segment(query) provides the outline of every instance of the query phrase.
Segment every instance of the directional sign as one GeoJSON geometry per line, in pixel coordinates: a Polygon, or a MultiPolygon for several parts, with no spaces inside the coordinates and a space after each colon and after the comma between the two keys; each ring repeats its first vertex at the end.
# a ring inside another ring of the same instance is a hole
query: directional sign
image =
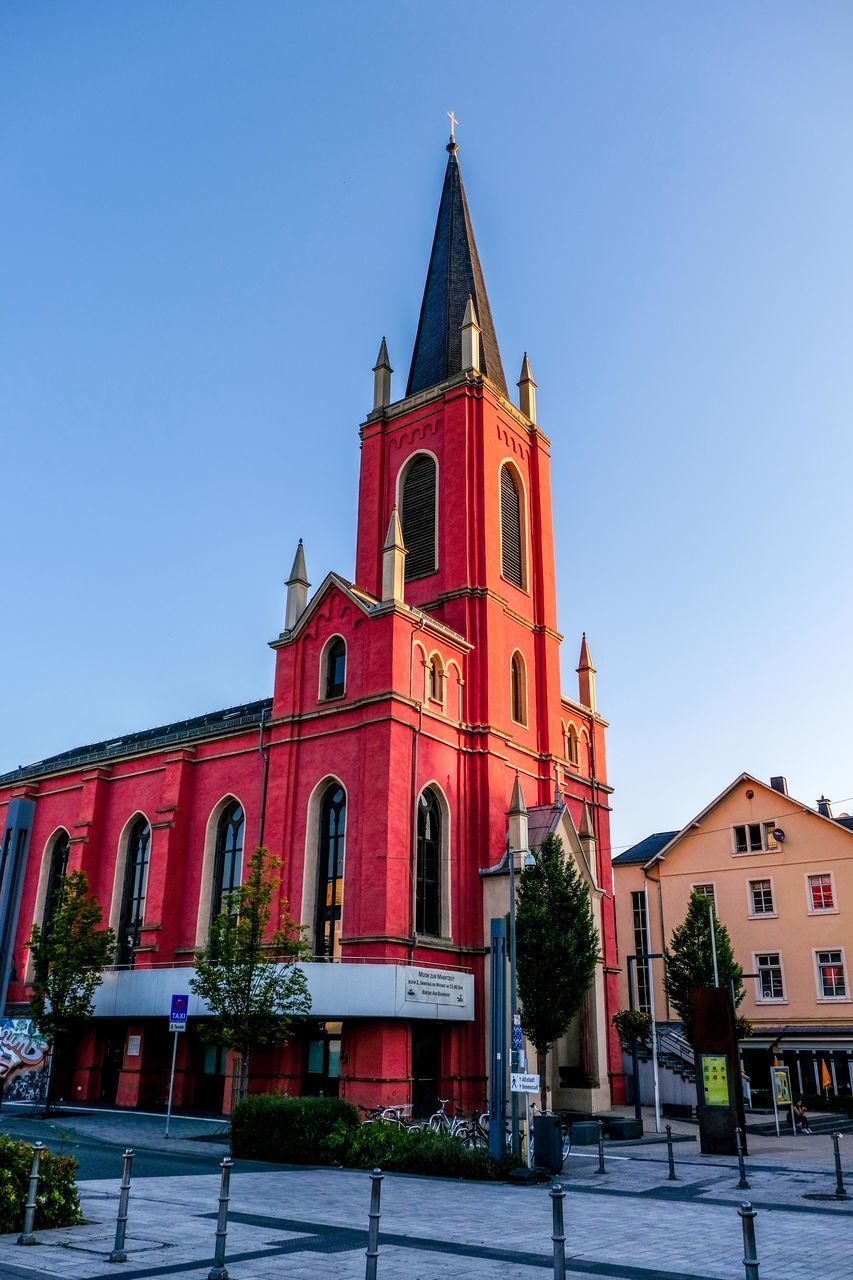
{"type": "Polygon", "coordinates": [[[188,1013],[188,995],[182,994],[173,994],[171,1000],[171,1005],[169,1027],[169,1032],[185,1032],[188,1013]]]}
{"type": "Polygon", "coordinates": [[[540,1075],[529,1073],[511,1073],[510,1079],[511,1083],[511,1091],[515,1093],[538,1093],[540,1090],[540,1075]]]}

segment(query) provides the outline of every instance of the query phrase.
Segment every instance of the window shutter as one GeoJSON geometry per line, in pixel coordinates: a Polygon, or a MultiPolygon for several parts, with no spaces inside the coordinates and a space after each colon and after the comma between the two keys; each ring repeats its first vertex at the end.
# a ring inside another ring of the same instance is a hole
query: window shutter
{"type": "Polygon", "coordinates": [[[435,572],[436,566],[436,466],[433,458],[424,454],[415,457],[408,469],[404,480],[402,496],[402,522],[403,540],[408,552],[405,562],[405,579],[409,580],[427,576],[435,572]]]}
{"type": "Polygon", "coordinates": [[[502,572],[504,577],[519,587],[523,587],[520,499],[516,481],[510,468],[505,464],[501,471],[501,520],[502,542],[502,572]]]}

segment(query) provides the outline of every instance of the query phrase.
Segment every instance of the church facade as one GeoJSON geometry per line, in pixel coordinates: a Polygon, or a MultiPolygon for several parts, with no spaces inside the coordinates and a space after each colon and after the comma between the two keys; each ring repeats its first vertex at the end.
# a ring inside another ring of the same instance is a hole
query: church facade
{"type": "MultiPolygon", "coordinates": [[[[509,396],[454,144],[452,140],[405,396],[395,401],[385,339],[374,370],[373,408],[362,424],[355,580],[330,572],[312,595],[300,542],[288,583],[284,630],[272,643],[277,662],[271,698],[65,753],[0,778],[0,946],[7,1015],[26,1011],[29,930],[48,915],[58,875],[82,867],[119,939],[116,958],[96,996],[96,1017],[56,1064],[58,1095],[126,1106],[160,1105],[168,1088],[170,995],[186,992],[194,953],[258,843],[282,861],[273,922],[285,910],[304,924],[316,962],[306,966],[313,1007],[286,1047],[252,1058],[252,1089],[340,1094],[364,1105],[397,1103],[427,1112],[444,1096],[470,1112],[481,1109],[487,1088],[489,921],[507,911],[509,846],[535,848],[548,831],[557,831],[588,882],[601,940],[601,960],[585,1008],[553,1057],[553,1102],[597,1110],[623,1098],[621,1055],[610,1022],[617,998],[604,719],[597,713],[594,666],[583,637],[575,697],[561,693],[550,482],[550,443],[537,422],[535,384],[525,354],[516,405],[509,396]]],[[[220,1111],[229,1107],[229,1054],[199,1035],[207,1011],[191,996],[188,1031],[179,1038],[174,1104],[220,1111]]]]}

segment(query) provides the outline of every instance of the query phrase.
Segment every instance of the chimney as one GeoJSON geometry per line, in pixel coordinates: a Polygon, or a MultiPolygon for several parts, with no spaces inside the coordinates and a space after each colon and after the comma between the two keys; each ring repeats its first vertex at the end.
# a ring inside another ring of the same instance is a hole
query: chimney
{"type": "Polygon", "coordinates": [[[404,546],[400,519],[396,505],[393,508],[382,553],[382,603],[404,602],[404,566],[406,551],[404,546]]]}
{"type": "Polygon", "coordinates": [[[524,799],[519,777],[516,773],[508,816],[509,820],[509,847],[511,852],[527,849],[529,840],[528,825],[528,811],[524,799]]]}
{"type": "Polygon", "coordinates": [[[461,332],[462,336],[462,371],[480,371],[480,331],[472,299],[469,295],[465,310],[461,332]]]}
{"type": "Polygon", "coordinates": [[[302,539],[300,538],[291,570],[290,576],[286,584],[287,588],[286,605],[285,631],[291,631],[295,626],[307,606],[310,583],[307,579],[307,573],[302,539]]]}
{"type": "Polygon", "coordinates": [[[391,377],[393,370],[390,364],[385,336],[383,336],[374,370],[374,388],[373,407],[374,411],[388,405],[391,401],[391,377]]]}
{"type": "Polygon", "coordinates": [[[788,790],[787,781],[784,776],[774,776],[770,778],[770,787],[784,796],[788,796],[788,790]]]}
{"type": "Polygon", "coordinates": [[[827,818],[832,819],[833,815],[831,809],[831,802],[822,794],[817,803],[817,809],[818,813],[827,818]]]}

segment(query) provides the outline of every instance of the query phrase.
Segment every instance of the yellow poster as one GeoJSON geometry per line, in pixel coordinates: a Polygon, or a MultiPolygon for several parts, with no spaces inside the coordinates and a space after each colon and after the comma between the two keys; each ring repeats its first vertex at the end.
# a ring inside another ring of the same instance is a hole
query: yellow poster
{"type": "Polygon", "coordinates": [[[701,1055],[704,1101],[706,1106],[716,1106],[729,1107],[728,1067],[726,1055],[701,1055]]]}
{"type": "Polygon", "coordinates": [[[774,1066],[773,1071],[773,1078],[776,1102],[777,1106],[782,1107],[790,1106],[792,1102],[790,1079],[788,1068],[781,1066],[774,1066]]]}

